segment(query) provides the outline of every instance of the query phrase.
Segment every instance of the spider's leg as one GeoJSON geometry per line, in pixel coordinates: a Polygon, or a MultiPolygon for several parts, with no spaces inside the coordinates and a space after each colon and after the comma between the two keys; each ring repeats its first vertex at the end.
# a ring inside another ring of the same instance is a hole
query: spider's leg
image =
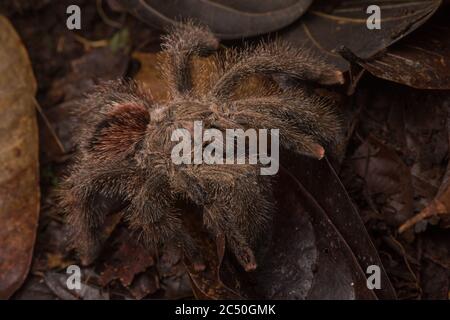
{"type": "Polygon", "coordinates": [[[331,106],[329,101],[323,98],[305,94],[297,89],[295,93],[291,92],[283,93],[276,95],[258,98],[247,98],[231,102],[230,106],[231,116],[235,122],[244,126],[253,128],[270,129],[279,129],[281,145],[298,153],[312,156],[319,159],[324,156],[325,148],[330,147],[335,143],[341,133],[341,126],[339,118],[331,106]]]}
{"type": "Polygon", "coordinates": [[[222,101],[226,101],[233,93],[240,81],[254,74],[271,75],[282,75],[301,80],[314,82],[325,85],[342,84],[344,81],[342,73],[332,66],[325,63],[310,53],[306,50],[292,47],[289,44],[281,42],[275,42],[271,43],[264,43],[253,49],[246,50],[240,55],[240,59],[236,59],[235,63],[225,69],[221,77],[210,91],[210,95],[222,101]]]}
{"type": "Polygon", "coordinates": [[[204,269],[204,265],[202,256],[195,242],[183,225],[178,210],[174,208],[175,199],[168,183],[167,175],[162,171],[148,169],[147,172],[142,172],[137,179],[136,185],[140,185],[138,186],[126,212],[126,218],[131,229],[139,233],[139,238],[145,246],[155,250],[161,245],[169,241],[173,241],[182,247],[186,256],[194,263],[194,267],[198,270],[204,269]]]}
{"type": "Polygon", "coordinates": [[[80,128],[79,149],[76,163],[63,185],[61,192],[61,203],[66,209],[69,224],[74,231],[73,240],[77,247],[83,261],[88,264],[95,258],[101,246],[99,235],[106,215],[121,208],[125,205],[130,194],[134,193],[134,187],[131,182],[135,173],[136,163],[134,156],[142,147],[142,140],[145,134],[149,118],[148,110],[150,101],[134,84],[127,84],[120,82],[112,82],[98,87],[96,92],[87,98],[83,104],[88,112],[80,128]]]}
{"type": "MultiPolygon", "coordinates": [[[[259,175],[259,167],[255,165],[241,164],[239,165],[203,165],[196,167],[191,167],[186,170],[186,174],[205,192],[206,198],[203,203],[204,212],[203,213],[205,226],[215,235],[222,234],[226,237],[227,244],[241,265],[248,271],[256,269],[256,261],[254,253],[254,247],[270,223],[273,206],[271,198],[270,178],[259,175]]],[[[186,191],[189,197],[190,192],[186,191]]]]}
{"type": "Polygon", "coordinates": [[[149,169],[148,170],[142,169],[140,174],[136,177],[137,181],[135,183],[137,187],[126,214],[126,219],[129,223],[131,228],[140,232],[140,236],[143,243],[151,247],[156,247],[163,242],[171,238],[181,227],[181,222],[177,214],[173,210],[173,204],[174,200],[169,191],[166,176],[161,172],[149,169]]]}
{"type": "Polygon", "coordinates": [[[78,165],[73,170],[71,175],[63,184],[61,190],[61,204],[66,214],[68,224],[71,230],[71,240],[74,244],[77,250],[83,265],[88,265],[97,257],[101,248],[103,240],[101,236],[102,227],[107,215],[121,210],[127,205],[126,198],[123,188],[123,182],[131,173],[125,168],[121,169],[117,164],[110,167],[104,167],[100,170],[92,170],[92,163],[85,162],[78,165]]]}
{"type": "Polygon", "coordinates": [[[218,49],[219,42],[208,28],[203,26],[197,25],[191,22],[176,26],[168,35],[163,38],[163,43],[162,47],[167,59],[161,61],[163,73],[170,86],[172,97],[176,98],[189,92],[192,88],[192,82],[190,70],[192,57],[197,56],[206,56],[218,49]]]}

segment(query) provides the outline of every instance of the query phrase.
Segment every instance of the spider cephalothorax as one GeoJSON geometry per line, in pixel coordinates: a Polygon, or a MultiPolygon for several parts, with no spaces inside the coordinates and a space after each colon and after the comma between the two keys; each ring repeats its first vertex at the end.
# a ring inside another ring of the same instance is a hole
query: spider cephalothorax
{"type": "Polygon", "coordinates": [[[190,23],[175,28],[165,39],[163,46],[166,58],[161,67],[171,90],[169,101],[156,103],[138,85],[114,82],[102,86],[84,102],[91,111],[81,129],[77,161],[63,187],[63,203],[74,231],[74,241],[84,262],[89,262],[97,255],[100,246],[99,231],[107,214],[120,210],[131,229],[138,231],[144,243],[152,247],[170,240],[181,244],[189,258],[193,259],[199,268],[203,267],[193,240],[183,226],[181,217],[182,211],[176,209],[175,203],[182,198],[202,207],[204,224],[213,235],[224,234],[228,246],[246,270],[253,270],[257,264],[252,250],[270,223],[273,206],[270,177],[260,175],[259,165],[243,164],[193,164],[175,165],[171,159],[171,151],[174,145],[170,138],[174,130],[180,128],[191,128],[194,121],[202,121],[204,126],[221,130],[239,128],[279,128],[281,148],[295,152],[321,158],[326,147],[332,145],[339,132],[339,125],[330,102],[298,87],[282,91],[274,85],[265,86],[244,95],[239,94],[241,82],[255,75],[269,79],[275,74],[321,84],[342,83],[342,75],[323,63],[305,53],[281,43],[265,43],[241,52],[229,49],[214,57],[213,70],[208,83],[202,84],[202,90],[195,90],[191,73],[192,57],[212,54],[218,47],[218,41],[206,28],[190,23]]]}

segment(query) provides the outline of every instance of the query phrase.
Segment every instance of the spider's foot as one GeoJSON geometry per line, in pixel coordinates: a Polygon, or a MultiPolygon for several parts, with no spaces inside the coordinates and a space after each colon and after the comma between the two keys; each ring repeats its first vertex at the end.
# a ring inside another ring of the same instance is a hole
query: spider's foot
{"type": "Polygon", "coordinates": [[[253,250],[248,247],[243,247],[245,248],[234,248],[234,253],[238,261],[242,266],[245,270],[247,272],[254,271],[257,267],[257,265],[253,250]]]}
{"type": "Polygon", "coordinates": [[[81,248],[78,250],[78,254],[82,266],[88,266],[92,264],[98,256],[100,252],[100,245],[92,245],[86,248],[81,248]]]}
{"type": "Polygon", "coordinates": [[[201,251],[193,239],[189,236],[185,236],[183,241],[181,245],[183,249],[185,255],[188,260],[192,263],[193,267],[196,272],[200,272],[206,269],[206,265],[202,255],[201,251]]]}
{"type": "Polygon", "coordinates": [[[247,272],[255,270],[257,267],[256,259],[253,251],[245,240],[240,235],[235,233],[234,235],[227,237],[227,242],[229,245],[231,250],[234,254],[236,258],[241,265],[245,270],[247,272]]]}
{"type": "Polygon", "coordinates": [[[206,269],[206,265],[204,261],[203,256],[198,252],[193,252],[187,253],[185,252],[186,257],[190,260],[193,266],[194,270],[194,271],[199,272],[203,271],[206,269]]]}
{"type": "Polygon", "coordinates": [[[206,269],[206,265],[202,262],[194,262],[193,267],[194,265],[194,269],[196,272],[200,272],[205,270],[206,269]]]}

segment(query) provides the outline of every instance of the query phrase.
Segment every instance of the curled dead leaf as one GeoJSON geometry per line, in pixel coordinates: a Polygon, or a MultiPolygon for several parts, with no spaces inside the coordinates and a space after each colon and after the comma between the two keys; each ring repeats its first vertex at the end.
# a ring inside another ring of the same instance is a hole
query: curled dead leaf
{"type": "Polygon", "coordinates": [[[416,29],[428,20],[436,11],[441,4],[442,0],[433,0],[419,1],[409,0],[405,1],[401,0],[386,1],[379,4],[381,15],[381,30],[370,30],[366,25],[369,15],[366,11],[369,5],[374,4],[373,1],[364,0],[360,1],[341,1],[317,0],[305,16],[286,30],[281,31],[281,37],[297,45],[310,49],[315,54],[319,55],[336,66],[342,71],[348,70],[349,64],[339,55],[338,50],[343,46],[347,47],[358,56],[364,59],[372,57],[392,44],[398,41],[416,29]]]}
{"type": "Polygon", "coordinates": [[[438,13],[419,30],[405,39],[389,48],[384,52],[372,58],[366,59],[357,58],[352,60],[377,77],[420,89],[431,89],[450,90],[450,37],[448,37],[450,30],[448,26],[448,17],[450,13],[449,7],[438,13]]]}
{"type": "Polygon", "coordinates": [[[175,24],[181,19],[191,18],[208,25],[219,38],[226,39],[236,39],[258,35],[278,30],[290,24],[299,18],[306,11],[313,1],[309,0],[281,0],[264,2],[256,0],[237,1],[233,0],[186,0],[182,1],[128,0],[110,0],[111,7],[121,10],[126,10],[147,24],[160,28],[175,24]]]}

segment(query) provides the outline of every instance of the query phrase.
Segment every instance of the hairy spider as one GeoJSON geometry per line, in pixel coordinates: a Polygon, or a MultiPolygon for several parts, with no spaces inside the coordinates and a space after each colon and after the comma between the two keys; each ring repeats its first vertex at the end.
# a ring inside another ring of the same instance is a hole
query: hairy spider
{"type": "Polygon", "coordinates": [[[177,128],[192,128],[193,121],[201,120],[206,128],[215,128],[221,130],[239,128],[280,128],[280,146],[292,152],[310,155],[320,159],[324,154],[324,148],[332,146],[341,128],[332,102],[300,87],[284,90],[272,84],[246,94],[240,94],[240,84],[255,75],[269,79],[276,75],[327,85],[342,83],[342,74],[304,51],[279,42],[265,43],[239,51],[230,49],[217,53],[219,42],[206,27],[188,23],[177,27],[164,39],[163,50],[167,58],[160,66],[170,87],[170,100],[156,104],[147,92],[134,83],[114,82],[101,86],[84,101],[91,111],[80,132],[77,160],[64,184],[62,201],[68,216],[68,222],[74,230],[74,241],[84,263],[89,263],[97,256],[100,246],[99,231],[107,214],[120,210],[131,229],[138,232],[143,243],[152,248],[170,240],[182,245],[187,256],[200,270],[204,266],[194,241],[184,227],[181,218],[182,213],[175,204],[181,199],[186,199],[203,209],[203,224],[214,235],[224,235],[228,247],[247,271],[256,268],[254,248],[270,224],[274,203],[271,193],[271,177],[259,175],[259,165],[243,164],[219,164],[175,165],[171,160],[172,141],[171,134],[177,128]],[[203,90],[195,90],[191,70],[193,57],[211,55],[215,50],[214,71],[209,76],[209,83],[201,85],[203,90]]]}

